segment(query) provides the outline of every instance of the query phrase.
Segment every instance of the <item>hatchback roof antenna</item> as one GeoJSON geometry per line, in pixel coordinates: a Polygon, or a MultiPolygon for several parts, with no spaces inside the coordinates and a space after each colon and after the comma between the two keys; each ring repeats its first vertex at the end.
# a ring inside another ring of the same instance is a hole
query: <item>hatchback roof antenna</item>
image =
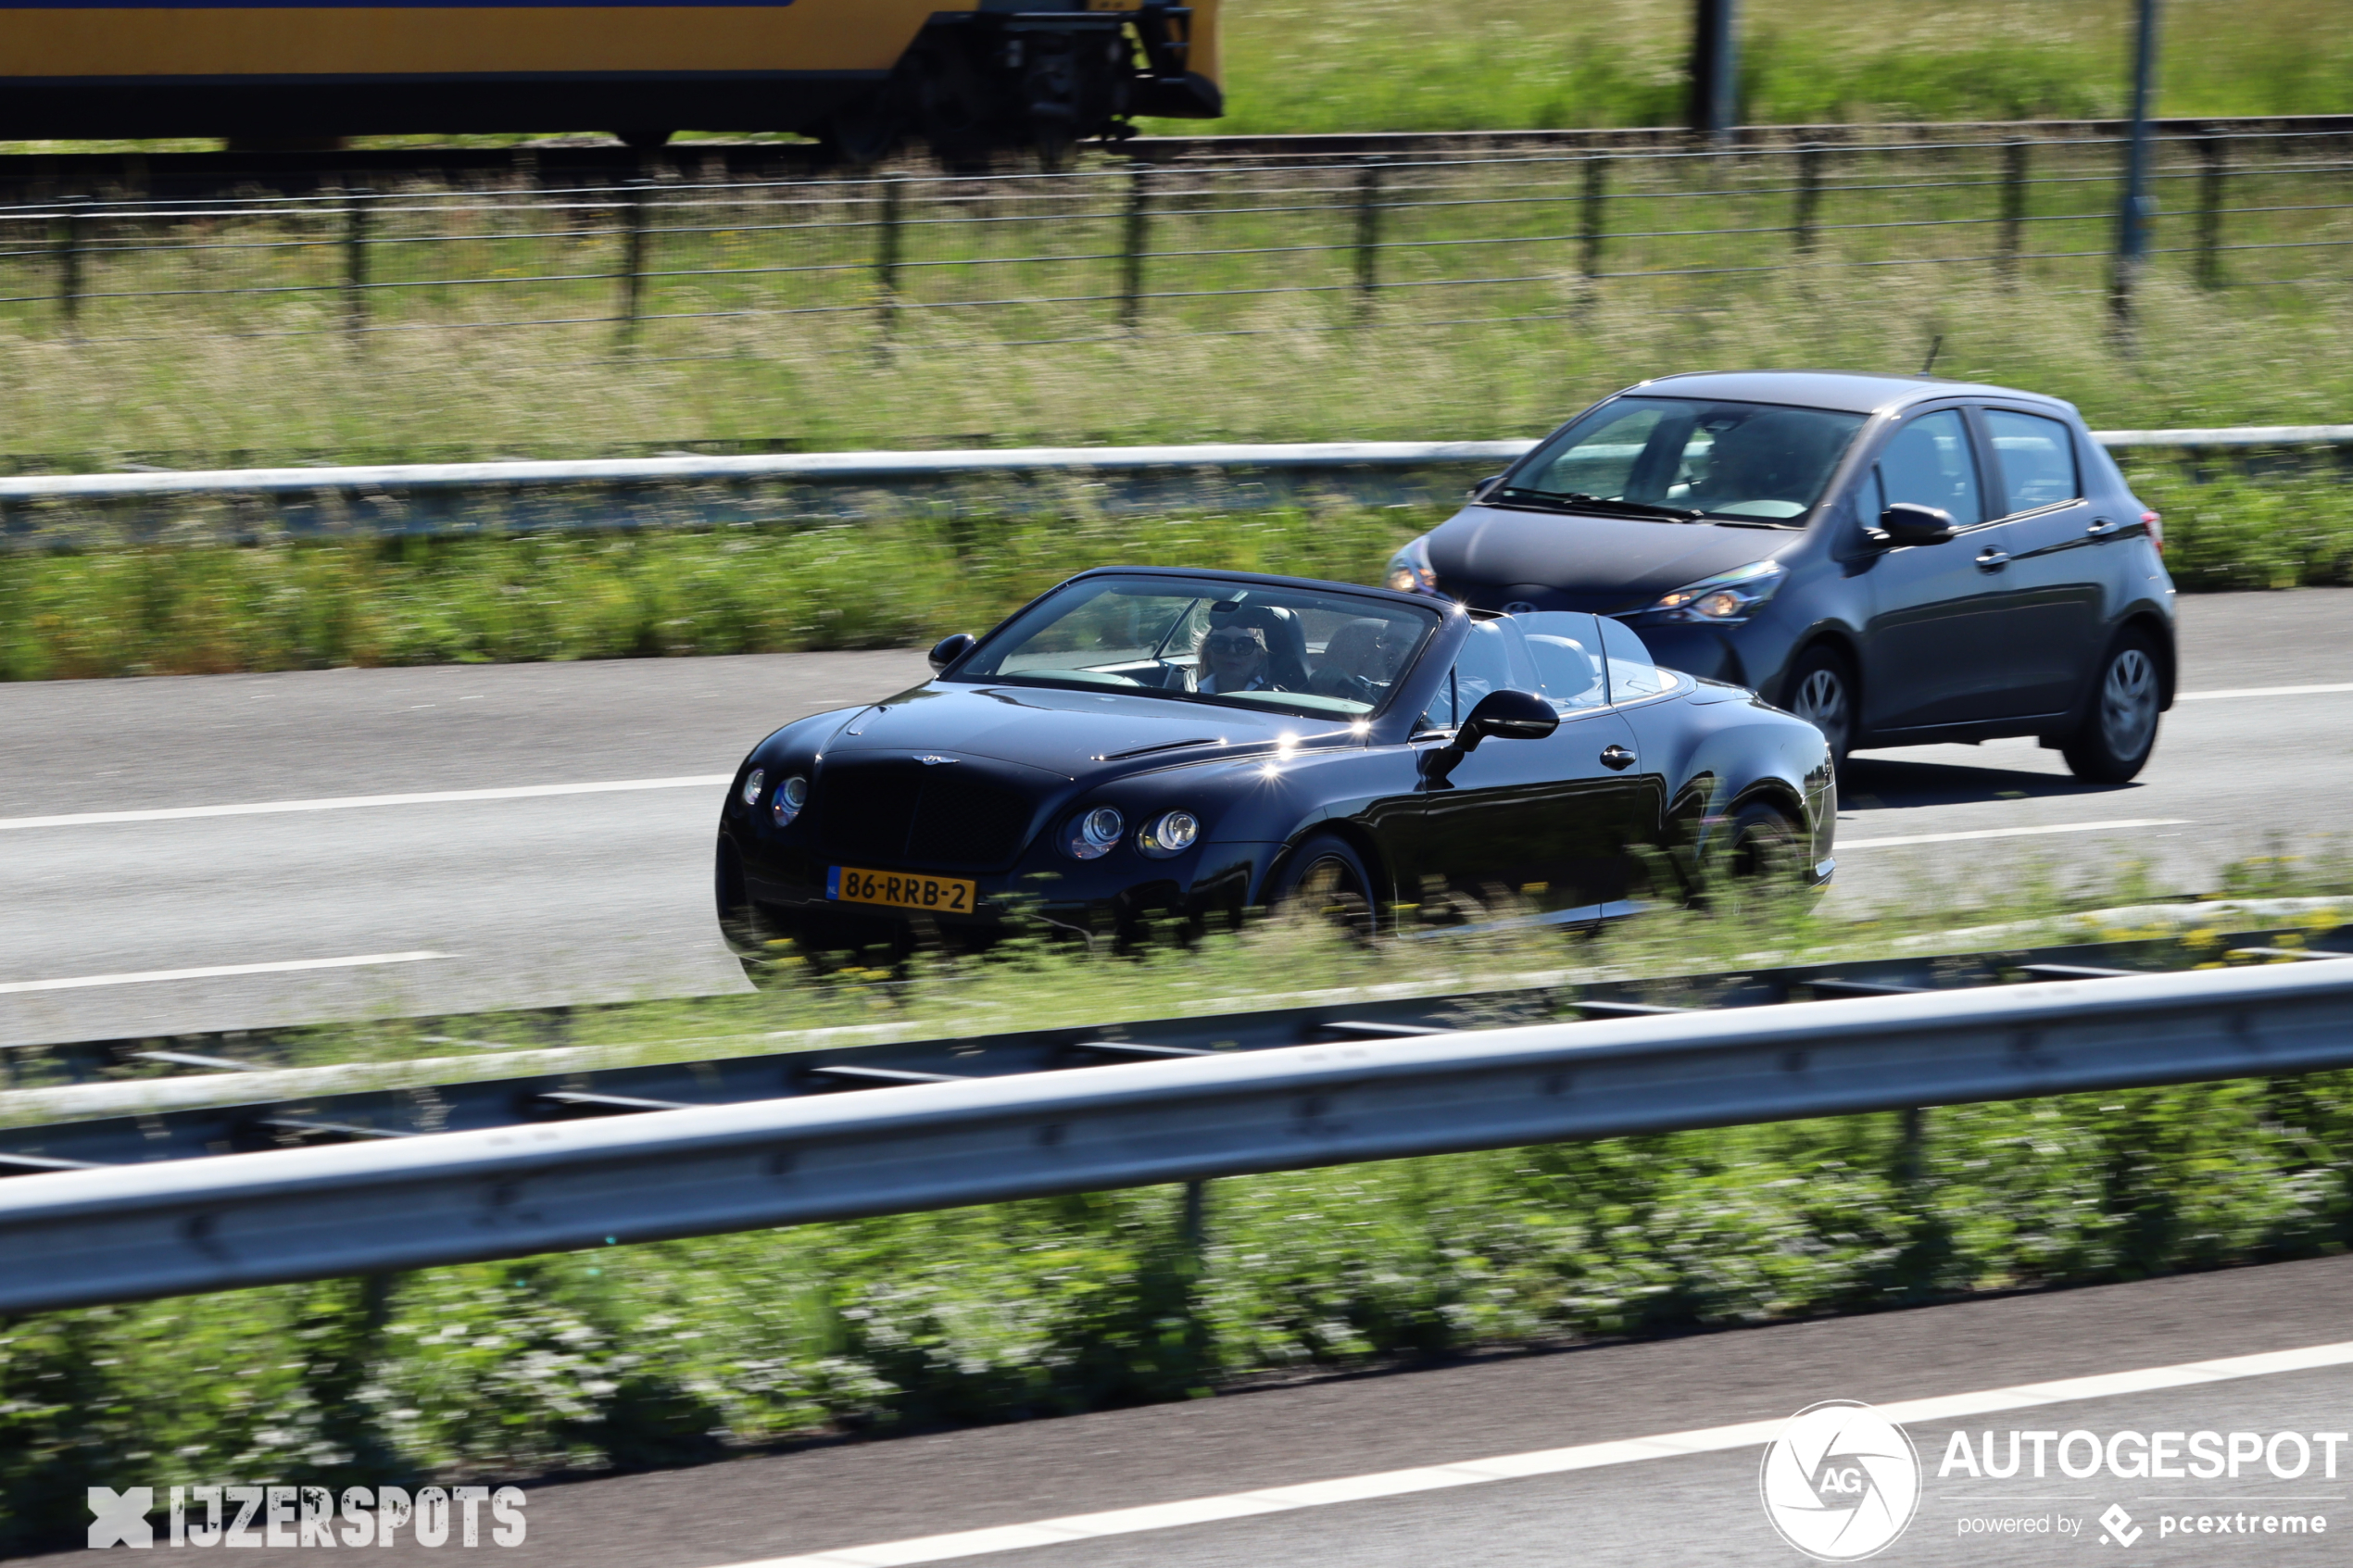
{"type": "Polygon", "coordinates": [[[1919,374],[1924,377],[1931,373],[1939,356],[1944,339],[1944,334],[1938,334],[1933,340],[1919,374]]]}

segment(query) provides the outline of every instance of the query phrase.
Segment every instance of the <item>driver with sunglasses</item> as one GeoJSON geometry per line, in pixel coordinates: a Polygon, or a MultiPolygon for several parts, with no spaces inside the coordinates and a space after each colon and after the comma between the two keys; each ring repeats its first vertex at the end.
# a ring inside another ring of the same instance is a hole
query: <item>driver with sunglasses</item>
{"type": "Polygon", "coordinates": [[[1195,690],[1201,694],[1216,695],[1280,689],[1267,679],[1269,653],[1265,629],[1253,626],[1227,626],[1209,631],[1201,643],[1200,666],[1207,673],[1196,682],[1195,690]]]}

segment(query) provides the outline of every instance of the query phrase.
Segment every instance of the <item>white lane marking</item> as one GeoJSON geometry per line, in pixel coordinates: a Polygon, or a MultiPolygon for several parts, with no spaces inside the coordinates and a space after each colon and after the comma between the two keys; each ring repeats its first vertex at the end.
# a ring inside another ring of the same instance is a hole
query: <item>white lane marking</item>
{"type": "Polygon", "coordinates": [[[349,797],[240,804],[139,809],[0,819],[0,831],[80,826],[191,819],[347,809],[368,808],[499,800],[690,787],[719,787],[731,783],[732,773],[652,779],[349,797]]]}
{"type": "Polygon", "coordinates": [[[396,964],[448,958],[452,955],[427,949],[403,952],[230,965],[0,983],[0,995],[140,984],[396,964]]]}
{"type": "Polygon", "coordinates": [[[2075,823],[1977,830],[1856,840],[1840,840],[1835,847],[1842,851],[1869,847],[1883,847],[1961,841],[2179,825],[2186,825],[2188,819],[2127,819],[2075,823]]]}
{"type": "MultiPolygon", "coordinates": [[[[1777,1435],[1785,1422],[1768,1420],[1350,1477],[1323,1482],[854,1547],[806,1555],[733,1564],[728,1568],[893,1568],[1290,1511],[1764,1445],[1777,1435]]],[[[1934,1423],[2070,1401],[2108,1398],[2353,1364],[2353,1341],[1883,1404],[1878,1411],[1896,1424],[1934,1423]]]]}
{"type": "Polygon", "coordinates": [[[2353,684],[2326,684],[2295,685],[2177,693],[2176,701],[2190,701],[2265,697],[2284,696],[2353,693],[2353,684]]]}

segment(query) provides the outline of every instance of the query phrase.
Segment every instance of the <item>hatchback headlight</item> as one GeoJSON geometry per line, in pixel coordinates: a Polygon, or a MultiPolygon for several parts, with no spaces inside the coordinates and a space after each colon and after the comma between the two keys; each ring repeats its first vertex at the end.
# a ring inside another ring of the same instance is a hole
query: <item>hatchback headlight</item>
{"type": "Polygon", "coordinates": [[[810,789],[806,777],[796,775],[785,779],[777,786],[772,806],[772,815],[778,827],[787,825],[796,819],[805,806],[810,789]]]}
{"type": "Polygon", "coordinates": [[[1148,857],[1157,859],[1172,858],[1189,849],[1198,839],[1201,831],[1198,820],[1190,811],[1177,809],[1165,812],[1147,822],[1138,834],[1138,848],[1148,857]]]}
{"type": "Polygon", "coordinates": [[[1641,613],[1671,621],[1694,621],[1731,624],[1745,621],[1770,598],[1788,576],[1787,569],[1776,561],[1766,559],[1704,579],[1661,596],[1641,613]]]}
{"type": "Polygon", "coordinates": [[[1110,806],[1100,806],[1083,812],[1072,820],[1063,836],[1063,848],[1072,858],[1087,861],[1101,858],[1117,844],[1126,827],[1121,812],[1110,806]]]}
{"type": "Polygon", "coordinates": [[[1383,582],[1391,590],[1424,595],[1437,594],[1435,572],[1429,562],[1426,534],[1410,542],[1393,555],[1385,571],[1383,582]]]}
{"type": "Polygon", "coordinates": [[[756,806],[764,785],[764,770],[754,768],[745,778],[741,791],[742,803],[748,807],[756,806]]]}

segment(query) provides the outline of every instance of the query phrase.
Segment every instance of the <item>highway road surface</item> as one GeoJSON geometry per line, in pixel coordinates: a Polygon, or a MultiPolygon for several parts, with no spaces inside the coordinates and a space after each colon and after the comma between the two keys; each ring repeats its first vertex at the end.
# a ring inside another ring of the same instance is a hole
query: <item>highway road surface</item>
{"type": "MultiPolygon", "coordinates": [[[[720,784],[754,740],[796,715],[888,695],[925,675],[920,653],[879,652],[36,684],[0,686],[0,1044],[259,1026],[332,1018],[724,992],[745,985],[713,931],[707,884],[720,784]]],[[[2120,789],[2077,785],[2056,755],[2023,742],[1858,755],[1845,773],[1837,907],[1858,909],[1916,886],[2020,876],[2035,858],[2079,865],[2123,853],[2152,854],[2175,887],[2207,886],[2221,859],[2262,850],[2271,835],[2353,829],[2353,589],[2183,598],[2183,691],[2143,778],[2120,789]]]]}
{"type": "MultiPolygon", "coordinates": [[[[953,1561],[986,1568],[1656,1568],[1657,1564],[1803,1568],[1768,1524],[1757,1483],[1767,1444],[1788,1416],[1824,1399],[1863,1400],[1897,1417],[1919,1460],[1919,1501],[1908,1526],[1874,1562],[1898,1567],[1988,1564],[2344,1564],[2353,1556],[2353,1346],[2342,1303],[2353,1290],[2353,1259],[2339,1258],[1629,1344],[1478,1358],[1430,1369],[1302,1381],[1172,1405],[805,1449],[682,1471],[538,1486],[527,1494],[525,1539],[514,1549],[371,1549],[366,1560],[394,1566],[459,1560],[560,1568],[866,1568],[953,1561]],[[1954,1432],[2003,1466],[2011,1432],[2049,1434],[2041,1478],[2028,1459],[2012,1478],[1971,1477],[1948,1462],[1954,1432]],[[2084,1475],[2090,1449],[2082,1432],[2128,1471],[2149,1440],[2171,1432],[2181,1477],[2084,1475]],[[2191,1433],[2243,1454],[2237,1474],[2186,1474],[2191,1433]],[[1963,1535],[1966,1522],[2039,1522],[2035,1533],[1963,1535]],[[2264,1518],[2302,1521],[2302,1534],[2263,1533],[2264,1518]],[[2234,1521],[2228,1537],[2197,1533],[2196,1518],[2234,1521]]],[[[349,1559],[338,1551],[271,1551],[267,1561],[349,1559]]],[[[141,1562],[208,1561],[162,1544],[141,1562]]],[[[77,1552],[37,1560],[55,1568],[97,1561],[77,1552]]]]}

